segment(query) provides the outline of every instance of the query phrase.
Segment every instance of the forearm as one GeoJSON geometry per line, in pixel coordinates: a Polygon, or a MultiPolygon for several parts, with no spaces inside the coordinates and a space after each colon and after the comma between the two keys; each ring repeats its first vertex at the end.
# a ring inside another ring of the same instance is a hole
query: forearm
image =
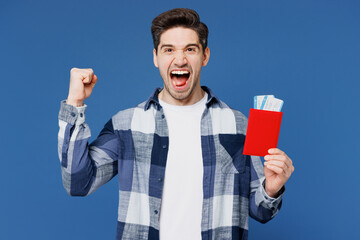
{"type": "Polygon", "coordinates": [[[258,182],[258,186],[255,191],[252,192],[250,196],[250,216],[256,220],[262,223],[265,223],[272,219],[279,211],[281,207],[282,203],[282,196],[284,192],[284,188],[279,192],[277,198],[273,198],[267,195],[263,184],[265,180],[264,178],[260,178],[258,182]]]}
{"type": "Polygon", "coordinates": [[[278,212],[281,206],[282,201],[282,197],[284,190],[284,188],[279,192],[276,198],[273,198],[268,195],[265,190],[265,180],[263,168],[264,168],[259,157],[251,156],[250,160],[251,162],[251,168],[252,168],[251,172],[250,193],[250,201],[249,206],[250,216],[256,220],[260,222],[265,223],[272,219],[278,212]]]}
{"type": "Polygon", "coordinates": [[[63,183],[66,190],[70,195],[79,195],[81,196],[86,195],[91,185],[91,180],[94,173],[93,166],[89,157],[87,145],[88,140],[91,135],[90,130],[87,125],[86,127],[84,113],[85,107],[81,110],[67,104],[63,101],[61,104],[59,115],[59,124],[58,147],[60,162],[61,162],[63,183]]]}
{"type": "MultiPolygon", "coordinates": [[[[117,157],[111,158],[99,145],[98,147],[95,140],[93,146],[88,146],[88,141],[91,135],[89,126],[85,122],[85,107],[81,108],[76,108],[67,104],[62,102],[59,114],[59,125],[60,127],[58,139],[58,148],[60,161],[61,163],[63,184],[66,190],[70,195],[77,196],[84,196],[89,194],[94,191],[100,186],[110,180],[116,173],[116,164],[114,163],[117,157]]],[[[102,139],[107,138],[105,140],[114,141],[114,136],[110,131],[106,136],[102,136],[102,139]]]]}

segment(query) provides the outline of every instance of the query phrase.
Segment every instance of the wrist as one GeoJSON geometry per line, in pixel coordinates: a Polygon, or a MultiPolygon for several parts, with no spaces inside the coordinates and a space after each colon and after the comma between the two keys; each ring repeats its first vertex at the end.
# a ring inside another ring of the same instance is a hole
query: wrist
{"type": "Polygon", "coordinates": [[[82,100],[76,100],[68,98],[66,101],[66,105],[67,104],[71,105],[75,107],[80,107],[84,105],[84,101],[82,100]]]}
{"type": "Polygon", "coordinates": [[[272,191],[268,189],[266,185],[266,181],[264,181],[263,186],[266,193],[269,197],[273,198],[277,198],[279,195],[279,191],[272,191]]]}
{"type": "Polygon", "coordinates": [[[278,192],[274,193],[269,191],[266,189],[265,190],[266,193],[269,197],[273,198],[277,198],[279,196],[278,192]]]}

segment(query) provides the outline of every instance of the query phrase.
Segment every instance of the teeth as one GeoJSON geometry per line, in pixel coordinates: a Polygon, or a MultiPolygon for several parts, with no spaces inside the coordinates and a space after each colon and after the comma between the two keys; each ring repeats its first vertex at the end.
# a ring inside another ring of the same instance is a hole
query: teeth
{"type": "Polygon", "coordinates": [[[172,74],[182,75],[185,74],[189,74],[189,71],[172,71],[172,74]]]}

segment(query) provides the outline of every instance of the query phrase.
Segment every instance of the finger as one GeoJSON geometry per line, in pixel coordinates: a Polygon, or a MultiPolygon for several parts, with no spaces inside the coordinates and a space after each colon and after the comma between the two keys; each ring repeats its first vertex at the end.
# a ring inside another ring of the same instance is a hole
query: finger
{"type": "Polygon", "coordinates": [[[80,73],[80,74],[82,78],[82,82],[85,84],[87,84],[91,82],[91,79],[89,74],[85,73],[80,73]]]}
{"type": "Polygon", "coordinates": [[[93,69],[89,68],[88,70],[87,68],[89,75],[89,79],[90,79],[89,83],[91,83],[93,80],[94,73],[93,69]]]}
{"type": "Polygon", "coordinates": [[[267,168],[280,176],[282,176],[287,179],[291,176],[292,173],[289,168],[285,167],[282,167],[268,163],[264,164],[266,168],[267,168]]]}
{"type": "Polygon", "coordinates": [[[90,73],[86,74],[86,73],[81,75],[84,77],[83,82],[85,84],[91,84],[93,80],[93,74],[90,73]]]}
{"type": "Polygon", "coordinates": [[[270,148],[268,151],[269,154],[273,154],[286,155],[285,152],[284,152],[281,150],[277,148],[270,148]]]}
{"type": "MultiPolygon", "coordinates": [[[[293,165],[287,165],[286,162],[271,160],[272,161],[265,162],[264,165],[266,166],[273,166],[279,168],[283,170],[283,173],[278,173],[281,174],[282,174],[288,178],[289,178],[294,171],[294,169],[295,169],[293,165]]],[[[271,167],[268,168],[272,170],[271,167]]]]}
{"type": "Polygon", "coordinates": [[[98,79],[96,75],[94,74],[92,78],[91,85],[93,88],[97,82],[98,79]]]}
{"type": "Polygon", "coordinates": [[[273,160],[286,161],[289,159],[287,156],[283,155],[266,155],[264,158],[265,161],[273,160]]]}
{"type": "MultiPolygon", "coordinates": [[[[284,161],[286,160],[290,162],[290,164],[293,164],[291,159],[290,159],[288,155],[280,150],[283,154],[279,154],[267,155],[263,158],[266,160],[270,160],[273,159],[284,160],[284,161]]],[[[269,150],[270,152],[270,149],[269,150]]]]}
{"type": "Polygon", "coordinates": [[[281,155],[268,155],[264,157],[265,161],[271,163],[274,161],[282,162],[282,163],[286,164],[286,165],[288,169],[292,169],[293,165],[291,159],[287,157],[285,157],[281,155]]]}
{"type": "Polygon", "coordinates": [[[278,174],[286,174],[283,169],[277,166],[266,163],[265,164],[264,163],[265,167],[278,174]]]}
{"type": "Polygon", "coordinates": [[[291,169],[291,165],[290,167],[286,162],[283,161],[271,160],[266,162],[265,163],[267,164],[276,166],[281,168],[285,170],[291,169]]]}

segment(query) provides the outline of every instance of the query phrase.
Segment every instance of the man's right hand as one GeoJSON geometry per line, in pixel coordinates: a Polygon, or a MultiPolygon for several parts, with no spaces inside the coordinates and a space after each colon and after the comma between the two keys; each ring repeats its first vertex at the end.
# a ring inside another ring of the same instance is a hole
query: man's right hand
{"type": "Polygon", "coordinates": [[[68,97],[66,103],[72,105],[76,107],[83,106],[84,102],[84,100],[90,96],[95,85],[98,79],[91,68],[87,69],[72,68],[70,72],[70,84],[68,97]]]}

